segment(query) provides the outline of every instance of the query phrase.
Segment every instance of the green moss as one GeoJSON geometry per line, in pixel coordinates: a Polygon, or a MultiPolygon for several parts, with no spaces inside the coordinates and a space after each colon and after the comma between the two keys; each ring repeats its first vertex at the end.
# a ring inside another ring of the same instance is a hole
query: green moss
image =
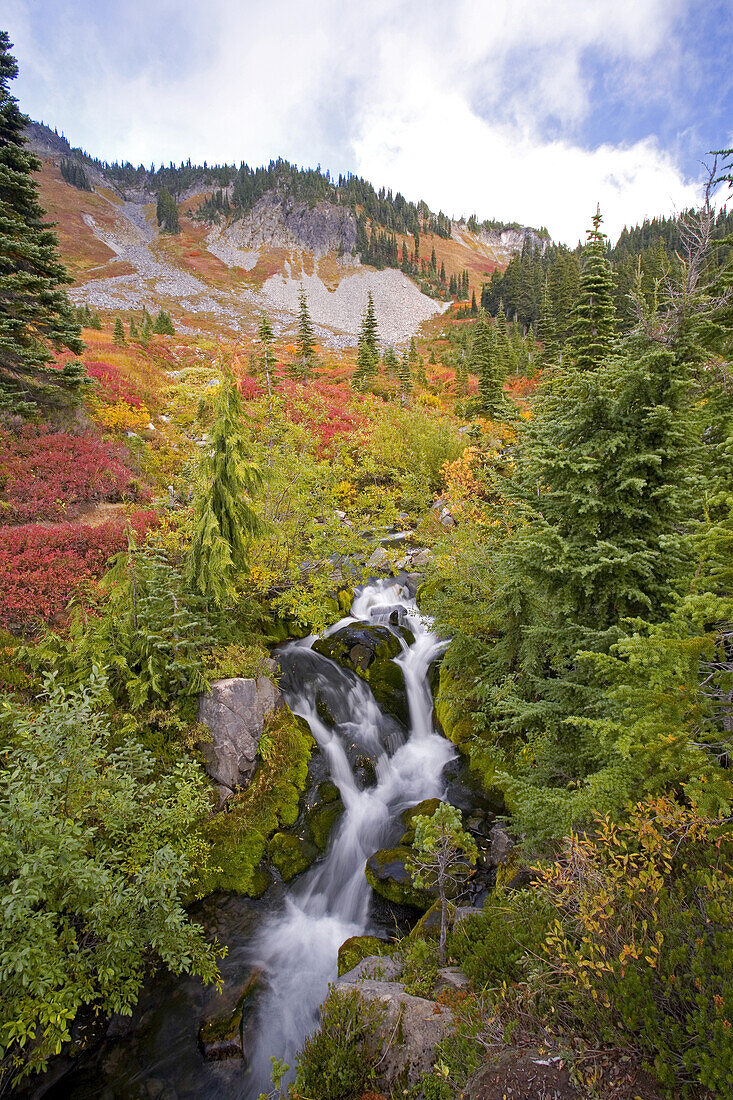
{"type": "Polygon", "coordinates": [[[402,837],[400,843],[402,845],[411,845],[414,839],[415,827],[415,818],[419,816],[432,816],[441,804],[441,800],[436,798],[432,798],[424,800],[418,804],[402,812],[401,819],[407,830],[402,837]]]}
{"type": "Polygon", "coordinates": [[[462,689],[459,680],[448,671],[443,664],[441,670],[438,689],[435,699],[435,711],[437,719],[446,737],[462,751],[467,752],[467,744],[471,739],[473,732],[470,715],[465,707],[461,708],[457,706],[458,700],[464,697],[465,693],[462,689]]]}
{"type": "Polygon", "coordinates": [[[412,850],[404,845],[391,849],[383,849],[370,856],[366,863],[365,874],[370,886],[383,897],[396,904],[411,906],[423,910],[428,909],[434,903],[434,896],[429,892],[413,885],[411,877],[406,865],[412,854],[412,850]]]}
{"type": "Polygon", "coordinates": [[[338,973],[339,977],[353,969],[364,959],[371,956],[390,954],[390,945],[376,936],[354,936],[346,940],[340,947],[338,953],[338,973]]]}
{"type": "Polygon", "coordinates": [[[285,707],[278,711],[268,724],[260,740],[258,766],[249,787],[230,798],[224,811],[213,816],[203,827],[203,832],[211,847],[207,866],[200,869],[198,879],[194,884],[195,896],[203,896],[220,891],[259,897],[269,883],[269,878],[258,865],[265,854],[268,839],[282,827],[292,825],[298,817],[299,799],[307,783],[308,765],[314,741],[304,720],[294,715],[285,707]]]}
{"type": "Polygon", "coordinates": [[[354,591],[352,587],[348,587],[340,590],[337,594],[337,600],[339,609],[343,615],[347,615],[349,612],[354,599],[354,591]]]}
{"type": "Polygon", "coordinates": [[[320,639],[314,643],[313,649],[357,674],[368,683],[381,709],[405,724],[410,720],[403,671],[394,659],[402,651],[399,639],[387,627],[360,624],[346,627],[327,638],[320,639]]]}
{"type": "Polygon", "coordinates": [[[311,866],[318,854],[318,850],[315,846],[305,839],[281,832],[276,832],[269,842],[267,850],[269,858],[279,871],[284,882],[288,882],[311,866]]]}
{"type": "Polygon", "coordinates": [[[345,808],[339,797],[338,801],[328,803],[324,805],[315,807],[307,813],[306,818],[310,834],[314,842],[321,851],[325,850],[332,830],[345,808]]]}

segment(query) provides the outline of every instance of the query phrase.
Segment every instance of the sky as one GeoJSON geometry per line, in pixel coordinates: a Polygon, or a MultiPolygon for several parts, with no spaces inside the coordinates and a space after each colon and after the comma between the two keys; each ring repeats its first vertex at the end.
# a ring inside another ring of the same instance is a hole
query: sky
{"type": "Polygon", "coordinates": [[[708,150],[733,146],[733,0],[360,0],[33,0],[3,0],[0,28],[8,30],[21,71],[12,89],[26,113],[62,131],[71,143],[102,159],[161,164],[183,160],[259,164],[280,156],[301,165],[354,173],[456,217],[470,214],[548,228],[554,239],[573,245],[582,237],[599,203],[608,235],[614,240],[623,226],[697,203],[708,150]]]}

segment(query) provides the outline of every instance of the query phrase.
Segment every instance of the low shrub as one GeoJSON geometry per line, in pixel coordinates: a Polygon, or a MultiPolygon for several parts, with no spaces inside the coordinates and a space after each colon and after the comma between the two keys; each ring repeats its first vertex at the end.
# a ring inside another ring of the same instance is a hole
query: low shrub
{"type": "Polygon", "coordinates": [[[448,946],[449,954],[456,959],[468,977],[472,979],[475,988],[496,988],[503,982],[522,981],[543,957],[543,944],[555,915],[554,909],[541,892],[531,889],[512,892],[495,892],[486,904],[483,913],[462,921],[450,936],[448,946]]]}
{"type": "Polygon", "coordinates": [[[375,1077],[375,1064],[379,1055],[378,1032],[386,1010],[380,1003],[363,1000],[357,988],[340,987],[332,990],[321,1008],[319,1029],[307,1039],[297,1057],[297,1074],[294,1088],[296,1097],[324,1100],[351,1100],[361,1096],[375,1077]]]}

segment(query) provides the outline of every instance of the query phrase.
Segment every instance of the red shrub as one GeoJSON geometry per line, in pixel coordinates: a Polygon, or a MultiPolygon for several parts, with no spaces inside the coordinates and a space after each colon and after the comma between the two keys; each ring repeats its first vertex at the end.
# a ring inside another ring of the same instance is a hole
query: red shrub
{"type": "Polygon", "coordinates": [[[124,401],[133,407],[138,407],[143,404],[143,399],[113,364],[99,361],[85,363],[86,370],[89,376],[98,381],[101,396],[111,402],[124,401]]]}
{"type": "Polygon", "coordinates": [[[119,450],[88,435],[74,437],[61,432],[25,427],[18,436],[0,430],[0,517],[7,523],[21,523],[34,520],[74,517],[82,505],[103,500],[118,500],[130,488],[132,477],[130,470],[123,464],[119,450]]]}
{"type": "Polygon", "coordinates": [[[265,392],[264,388],[260,382],[255,378],[248,376],[242,376],[238,382],[238,389],[243,400],[248,401],[255,400],[265,392]]]}
{"type": "MultiPolygon", "coordinates": [[[[126,545],[125,522],[113,521],[95,527],[64,523],[48,527],[32,524],[0,528],[0,626],[16,630],[30,626],[42,619],[48,622],[57,621],[79,584],[102,575],[109,558],[126,545]]],[[[141,512],[131,517],[130,523],[139,537],[158,520],[154,512],[141,512]]]]}

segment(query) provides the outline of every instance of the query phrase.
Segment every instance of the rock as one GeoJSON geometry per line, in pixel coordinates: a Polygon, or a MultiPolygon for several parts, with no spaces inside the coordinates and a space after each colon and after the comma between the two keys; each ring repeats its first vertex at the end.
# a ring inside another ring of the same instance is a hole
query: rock
{"type": "Polygon", "coordinates": [[[506,863],[512,850],[516,847],[516,842],[507,832],[503,825],[496,823],[489,831],[489,856],[491,865],[498,866],[506,863]]]}
{"type": "Polygon", "coordinates": [[[201,744],[207,772],[219,787],[231,791],[248,783],[254,769],[259,739],[263,731],[265,720],[281,703],[281,692],[265,675],[252,679],[233,678],[214,681],[209,692],[199,696],[197,719],[210,730],[212,740],[201,744]]]}
{"type": "Polygon", "coordinates": [[[198,1040],[204,1058],[208,1061],[216,1061],[234,1058],[245,1059],[243,1037],[243,1019],[248,1000],[253,996],[258,986],[261,972],[256,968],[250,972],[245,981],[239,989],[233,1009],[213,1014],[203,1022],[199,1029],[198,1040]]]}
{"type": "Polygon", "coordinates": [[[406,865],[412,854],[412,850],[404,845],[391,849],[382,849],[370,856],[365,867],[365,873],[367,880],[374,890],[389,901],[398,904],[425,910],[434,904],[434,894],[413,885],[411,877],[406,865]]]}
{"type": "Polygon", "coordinates": [[[313,841],[322,852],[326,849],[333,828],[344,810],[344,805],[339,796],[336,800],[311,808],[306,815],[306,821],[313,841]]]}
{"type": "Polygon", "coordinates": [[[445,967],[438,970],[438,974],[434,988],[434,993],[436,994],[443,990],[461,991],[468,988],[470,984],[469,980],[460,968],[456,967],[445,967]]]}
{"type": "Polygon", "coordinates": [[[473,906],[456,906],[453,916],[453,924],[454,930],[463,921],[471,917],[483,914],[483,909],[473,906]]]}
{"type": "Polygon", "coordinates": [[[339,948],[338,955],[338,972],[340,976],[352,970],[359,962],[368,957],[381,956],[382,950],[388,946],[387,941],[382,940],[375,936],[364,935],[366,936],[353,936],[344,941],[339,948]]]}
{"type": "Polygon", "coordinates": [[[363,959],[354,967],[339,977],[338,982],[352,984],[366,980],[376,980],[390,982],[397,980],[402,975],[403,967],[402,960],[396,957],[376,955],[370,955],[363,959]]]}
{"type": "Polygon", "coordinates": [[[381,709],[394,717],[404,725],[409,724],[409,711],[403,671],[394,659],[402,650],[400,641],[388,627],[366,623],[357,623],[342,628],[328,637],[318,639],[313,645],[313,650],[333,660],[362,677],[369,685],[381,709]]]}
{"type": "Polygon", "coordinates": [[[282,832],[276,832],[269,842],[267,850],[269,858],[279,871],[284,882],[288,882],[301,873],[309,868],[319,854],[317,847],[305,839],[282,832]]]}
{"type": "Polygon", "coordinates": [[[400,816],[403,823],[405,825],[406,831],[402,837],[400,843],[404,845],[411,845],[414,839],[415,827],[414,822],[416,817],[421,816],[431,817],[441,804],[441,800],[437,798],[430,798],[422,801],[414,806],[403,811],[400,816]]]}
{"type": "Polygon", "coordinates": [[[418,570],[427,566],[430,562],[432,557],[431,553],[428,549],[424,548],[415,551],[410,557],[410,567],[413,569],[418,570]]]}
{"type": "MultiPolygon", "coordinates": [[[[396,982],[365,980],[357,986],[363,1000],[380,1002],[384,1010],[384,1017],[380,1025],[378,1039],[381,1051],[378,1067],[378,1085],[386,1092],[399,1083],[401,1089],[415,1087],[431,1069],[435,1059],[435,1047],[452,1031],[453,1019],[450,1010],[432,1001],[407,994],[402,985],[396,982]]],[[[334,990],[349,988],[337,985],[334,990]]]]}
{"type": "Polygon", "coordinates": [[[384,572],[391,572],[392,568],[391,559],[389,554],[383,547],[379,546],[374,551],[366,563],[367,568],[377,570],[384,572]]]}

